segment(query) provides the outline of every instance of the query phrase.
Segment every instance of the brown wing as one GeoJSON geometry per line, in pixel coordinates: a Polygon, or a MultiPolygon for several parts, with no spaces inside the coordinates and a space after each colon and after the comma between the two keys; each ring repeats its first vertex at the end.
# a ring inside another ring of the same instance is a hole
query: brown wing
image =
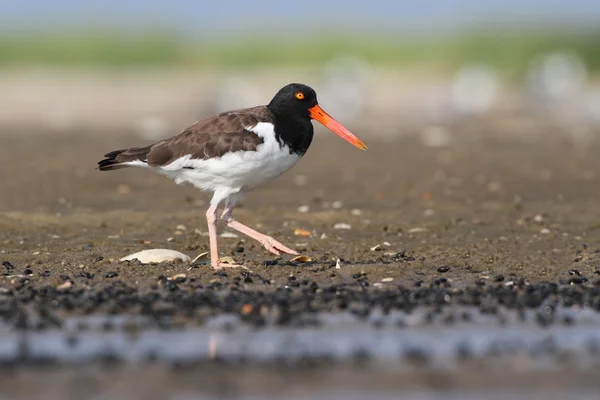
{"type": "Polygon", "coordinates": [[[244,151],[256,151],[257,146],[263,143],[263,139],[255,133],[248,131],[245,127],[254,126],[260,122],[273,122],[272,116],[266,105],[252,108],[226,112],[198,122],[176,136],[157,143],[151,146],[145,160],[150,166],[164,166],[185,155],[191,155],[191,159],[208,159],[216,157],[220,157],[229,152],[244,151]]]}

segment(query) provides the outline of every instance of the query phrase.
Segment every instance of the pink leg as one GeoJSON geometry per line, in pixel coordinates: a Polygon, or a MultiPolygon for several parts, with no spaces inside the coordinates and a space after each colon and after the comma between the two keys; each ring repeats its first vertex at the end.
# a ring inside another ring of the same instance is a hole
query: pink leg
{"type": "Polygon", "coordinates": [[[218,253],[217,236],[216,224],[217,220],[217,205],[211,205],[207,211],[206,214],[209,235],[210,249],[211,265],[214,269],[218,270],[227,267],[245,267],[238,265],[223,263],[221,263],[218,253]]]}
{"type": "Polygon", "coordinates": [[[274,254],[278,255],[282,252],[288,254],[297,255],[298,253],[282,244],[271,237],[254,230],[239,222],[232,218],[233,205],[227,203],[221,218],[227,226],[240,232],[258,241],[269,251],[274,254]]]}

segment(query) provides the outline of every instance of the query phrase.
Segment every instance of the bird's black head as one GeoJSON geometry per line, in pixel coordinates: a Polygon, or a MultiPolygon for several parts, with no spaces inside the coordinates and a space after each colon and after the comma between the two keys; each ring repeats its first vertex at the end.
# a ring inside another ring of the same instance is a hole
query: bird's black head
{"type": "Polygon", "coordinates": [[[292,83],[287,85],[278,91],[269,104],[268,107],[275,115],[280,116],[298,117],[309,120],[311,118],[309,109],[318,104],[315,91],[307,85],[296,83],[292,83]]]}
{"type": "Polygon", "coordinates": [[[302,131],[307,132],[312,140],[312,130],[311,118],[316,120],[338,135],[362,150],[368,149],[361,141],[332,117],[328,114],[318,105],[316,93],[313,89],[306,85],[293,83],[281,88],[268,105],[268,108],[279,122],[291,128],[302,131]]]}

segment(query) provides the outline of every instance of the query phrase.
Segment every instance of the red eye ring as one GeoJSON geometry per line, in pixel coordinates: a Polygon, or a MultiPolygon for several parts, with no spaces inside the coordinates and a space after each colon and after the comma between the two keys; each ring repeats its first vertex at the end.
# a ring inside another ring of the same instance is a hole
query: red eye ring
{"type": "Polygon", "coordinates": [[[295,95],[295,97],[299,100],[303,100],[305,98],[304,93],[300,92],[297,92],[295,95]]]}

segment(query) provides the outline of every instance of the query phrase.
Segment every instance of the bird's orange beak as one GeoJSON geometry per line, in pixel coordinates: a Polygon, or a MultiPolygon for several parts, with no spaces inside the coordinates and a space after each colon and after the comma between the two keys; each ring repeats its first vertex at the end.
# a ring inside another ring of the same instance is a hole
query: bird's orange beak
{"type": "Polygon", "coordinates": [[[313,107],[309,108],[310,116],[311,118],[316,120],[322,124],[336,134],[355,146],[362,150],[367,150],[367,146],[358,138],[349,131],[332,117],[328,115],[318,104],[313,107]]]}

